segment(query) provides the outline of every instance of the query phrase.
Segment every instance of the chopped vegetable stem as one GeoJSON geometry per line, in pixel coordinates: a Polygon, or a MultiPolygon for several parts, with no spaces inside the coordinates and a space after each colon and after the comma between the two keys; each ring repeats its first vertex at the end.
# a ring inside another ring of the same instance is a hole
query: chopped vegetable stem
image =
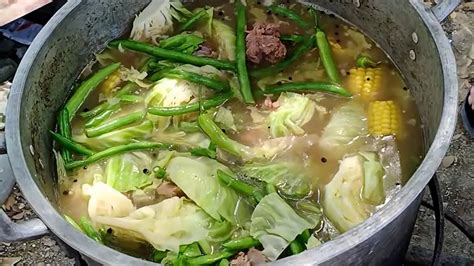
{"type": "Polygon", "coordinates": [[[357,67],[366,68],[370,67],[373,68],[380,64],[381,63],[373,61],[370,57],[369,57],[365,55],[359,55],[356,60],[356,65],[357,67]]]}
{"type": "Polygon", "coordinates": [[[247,237],[246,237],[235,239],[228,241],[223,244],[224,247],[230,250],[245,250],[256,246],[260,244],[261,243],[257,240],[249,236],[247,237]]]}
{"type": "Polygon", "coordinates": [[[77,112],[91,92],[103,81],[111,74],[117,70],[121,65],[120,63],[114,63],[103,68],[98,71],[80,85],[66,103],[65,108],[68,112],[69,116],[69,121],[71,121],[77,112]]]}
{"type": "Polygon", "coordinates": [[[113,47],[120,45],[124,48],[143,53],[153,56],[174,61],[178,62],[191,64],[199,66],[210,65],[220,69],[235,71],[235,66],[234,62],[206,57],[196,56],[183,53],[171,50],[164,49],[145,43],[132,40],[113,40],[109,45],[113,47]]]}
{"type": "Polygon", "coordinates": [[[207,10],[205,9],[200,9],[199,11],[194,14],[181,26],[179,30],[180,32],[189,30],[192,27],[200,20],[207,15],[207,10]]]}
{"type": "Polygon", "coordinates": [[[305,37],[301,35],[293,34],[289,34],[291,35],[282,35],[280,36],[280,40],[285,41],[299,43],[304,41],[305,39],[305,37]]]}
{"type": "Polygon", "coordinates": [[[246,63],[246,44],[245,35],[247,19],[246,18],[246,8],[240,0],[235,1],[235,6],[237,15],[236,22],[236,51],[237,71],[240,89],[243,99],[246,104],[251,104],[255,103],[252,93],[249,76],[246,63]]]}
{"type": "Polygon", "coordinates": [[[219,266],[229,266],[230,264],[229,260],[225,259],[223,259],[219,262],[219,266]]]}
{"type": "Polygon", "coordinates": [[[214,254],[199,256],[200,257],[191,258],[187,260],[187,263],[192,265],[196,265],[211,264],[216,262],[225,258],[228,258],[232,256],[237,252],[235,251],[231,251],[223,250],[225,251],[214,253],[214,254]]]}
{"type": "Polygon", "coordinates": [[[290,244],[290,249],[293,255],[299,254],[305,250],[304,246],[296,240],[293,240],[290,244]]]}
{"type": "Polygon", "coordinates": [[[102,243],[103,241],[102,237],[98,231],[96,230],[88,219],[84,217],[81,217],[79,224],[82,229],[83,232],[89,237],[95,241],[99,243],[102,243]]]}

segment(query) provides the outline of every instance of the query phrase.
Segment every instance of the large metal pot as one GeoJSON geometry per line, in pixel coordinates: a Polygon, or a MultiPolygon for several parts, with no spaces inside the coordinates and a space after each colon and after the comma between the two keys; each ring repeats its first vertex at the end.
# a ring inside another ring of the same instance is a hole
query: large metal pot
{"type": "MultiPolygon", "coordinates": [[[[457,98],[457,83],[455,63],[450,45],[439,23],[459,1],[443,1],[433,10],[416,0],[353,0],[317,0],[318,5],[351,22],[373,39],[389,54],[402,73],[417,102],[424,127],[426,153],[423,162],[406,185],[384,208],[360,225],[334,240],[319,247],[276,262],[280,264],[304,265],[309,264],[366,264],[399,263],[406,251],[420,204],[420,195],[439,165],[447,149],[455,127],[457,98]]],[[[135,14],[147,4],[146,0],[127,1],[71,0],[56,14],[33,42],[20,66],[12,88],[8,104],[6,130],[6,139],[9,160],[15,177],[26,198],[49,230],[75,249],[96,262],[108,264],[144,264],[149,263],[98,244],[72,228],[61,216],[58,211],[54,161],[52,157],[52,140],[48,132],[55,124],[55,114],[64,102],[70,88],[82,68],[111,40],[120,36],[128,30],[135,14]]],[[[12,224],[3,213],[0,217],[3,222],[0,241],[29,238],[46,232],[46,227],[37,219],[21,225],[12,224]]],[[[2,156],[0,162],[4,190],[11,188],[12,180],[8,179],[8,157],[2,156]]]]}

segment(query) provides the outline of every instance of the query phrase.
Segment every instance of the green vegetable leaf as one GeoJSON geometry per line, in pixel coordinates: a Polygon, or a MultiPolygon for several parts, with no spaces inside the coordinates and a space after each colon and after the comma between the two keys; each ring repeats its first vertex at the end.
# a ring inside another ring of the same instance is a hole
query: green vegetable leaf
{"type": "Polygon", "coordinates": [[[268,259],[272,261],[276,260],[289,244],[300,234],[305,230],[313,227],[313,224],[304,219],[297,214],[290,205],[283,200],[277,193],[271,193],[263,198],[256,207],[252,215],[250,231],[251,236],[260,241],[264,248],[263,253],[268,259]]]}
{"type": "Polygon", "coordinates": [[[132,234],[134,237],[145,240],[151,244],[156,249],[162,251],[169,250],[178,253],[180,245],[187,245],[205,239],[209,234],[208,229],[212,219],[200,208],[193,203],[188,201],[184,198],[172,197],[157,204],[143,207],[131,213],[125,217],[120,217],[100,216],[95,218],[96,222],[116,228],[120,233],[127,234],[132,234]]]}
{"type": "Polygon", "coordinates": [[[333,115],[322,134],[320,144],[322,148],[328,151],[334,152],[344,146],[350,144],[359,137],[367,134],[367,121],[363,107],[358,102],[351,101],[339,108],[333,115]]]}
{"type": "Polygon", "coordinates": [[[315,110],[316,104],[307,97],[300,94],[287,92],[289,93],[282,93],[277,102],[279,106],[277,110],[271,113],[268,118],[268,127],[270,128],[270,132],[273,137],[280,137],[294,135],[301,135],[305,133],[302,127],[311,120],[315,110]]]}
{"type": "Polygon", "coordinates": [[[324,187],[323,193],[322,204],[324,212],[327,217],[336,228],[342,233],[352,228],[362,222],[369,217],[369,205],[365,204],[360,195],[361,194],[363,175],[364,175],[363,162],[361,156],[357,155],[343,159],[341,163],[338,171],[329,184],[324,187]]]}
{"type": "Polygon", "coordinates": [[[302,198],[308,195],[311,191],[311,179],[300,169],[295,166],[288,163],[258,164],[253,163],[255,164],[247,164],[241,168],[241,174],[251,178],[254,178],[271,184],[277,188],[284,195],[291,198],[302,198]]]}
{"type": "Polygon", "coordinates": [[[176,35],[160,41],[158,45],[161,48],[178,51],[188,54],[191,54],[198,49],[200,44],[204,42],[203,38],[193,34],[184,33],[182,34],[176,35]]]}
{"type": "Polygon", "coordinates": [[[142,188],[152,183],[151,175],[144,174],[146,168],[150,170],[152,163],[151,159],[145,153],[128,153],[126,154],[118,155],[113,157],[108,160],[106,170],[106,182],[108,185],[121,192],[127,192],[142,188]]]}
{"type": "Polygon", "coordinates": [[[379,205],[385,202],[385,194],[383,180],[385,173],[384,169],[382,165],[379,161],[376,153],[370,152],[360,152],[359,154],[365,159],[363,164],[364,168],[364,173],[362,193],[362,198],[368,203],[374,205],[379,205]]]}
{"type": "Polygon", "coordinates": [[[183,190],[185,194],[212,217],[217,220],[225,220],[235,225],[243,225],[250,220],[250,206],[233,190],[223,185],[216,177],[216,171],[219,169],[223,171],[230,171],[227,167],[214,160],[204,157],[191,157],[191,158],[180,156],[172,158],[167,167],[168,176],[170,180],[183,190]]]}

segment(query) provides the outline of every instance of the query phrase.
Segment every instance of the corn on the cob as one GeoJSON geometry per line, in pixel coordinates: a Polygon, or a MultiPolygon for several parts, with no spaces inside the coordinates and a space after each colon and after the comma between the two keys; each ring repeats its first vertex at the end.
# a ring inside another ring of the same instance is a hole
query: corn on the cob
{"type": "Polygon", "coordinates": [[[383,72],[381,68],[354,68],[349,71],[348,83],[347,86],[350,91],[355,95],[360,95],[361,98],[367,101],[371,101],[376,100],[379,94],[381,89],[381,85],[382,75],[383,72]]]}
{"type": "Polygon", "coordinates": [[[121,78],[121,74],[120,70],[117,70],[107,77],[99,86],[100,91],[106,95],[110,95],[115,88],[119,86],[122,82],[121,78]]]}
{"type": "Polygon", "coordinates": [[[396,135],[400,134],[400,110],[394,101],[374,101],[369,104],[368,115],[368,119],[369,131],[371,135],[375,136],[379,136],[396,135]]]}

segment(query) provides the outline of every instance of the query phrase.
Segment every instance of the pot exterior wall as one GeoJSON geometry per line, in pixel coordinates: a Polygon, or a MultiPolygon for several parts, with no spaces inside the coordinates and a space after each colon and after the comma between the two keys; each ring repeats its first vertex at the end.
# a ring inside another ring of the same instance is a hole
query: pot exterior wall
{"type": "MultiPolygon", "coordinates": [[[[147,262],[128,256],[96,243],[74,230],[61,218],[56,201],[57,197],[54,161],[52,157],[52,140],[47,131],[54,127],[57,110],[62,106],[77,75],[96,54],[104,49],[107,42],[127,32],[136,13],[150,1],[145,0],[127,1],[86,0],[81,2],[71,0],[50,22],[39,35],[25,56],[13,85],[7,113],[7,143],[13,169],[18,182],[28,201],[51,230],[71,246],[99,263],[112,264],[142,264],[147,262]]],[[[423,19],[420,15],[429,16],[423,8],[411,1],[381,1],[376,0],[360,1],[341,1],[319,0],[317,4],[352,22],[379,44],[389,54],[400,69],[418,104],[425,130],[425,147],[432,147],[425,160],[406,187],[379,212],[361,225],[334,240],[319,247],[277,262],[281,264],[305,265],[310,264],[368,264],[397,263],[406,250],[419,206],[421,192],[436,169],[447,148],[455,124],[447,116],[455,107],[455,100],[451,90],[457,89],[457,83],[449,88],[445,80],[452,81],[453,71],[446,72],[446,62],[453,62],[452,53],[439,50],[439,44],[433,36],[433,27],[439,33],[441,27],[432,20],[423,19]],[[415,60],[410,60],[411,50],[416,54],[415,60]],[[417,35],[418,43],[413,42],[414,31],[417,35]],[[360,7],[356,7],[352,2],[361,2],[360,7]],[[443,129],[441,133],[438,129],[441,125],[443,129]]]]}

